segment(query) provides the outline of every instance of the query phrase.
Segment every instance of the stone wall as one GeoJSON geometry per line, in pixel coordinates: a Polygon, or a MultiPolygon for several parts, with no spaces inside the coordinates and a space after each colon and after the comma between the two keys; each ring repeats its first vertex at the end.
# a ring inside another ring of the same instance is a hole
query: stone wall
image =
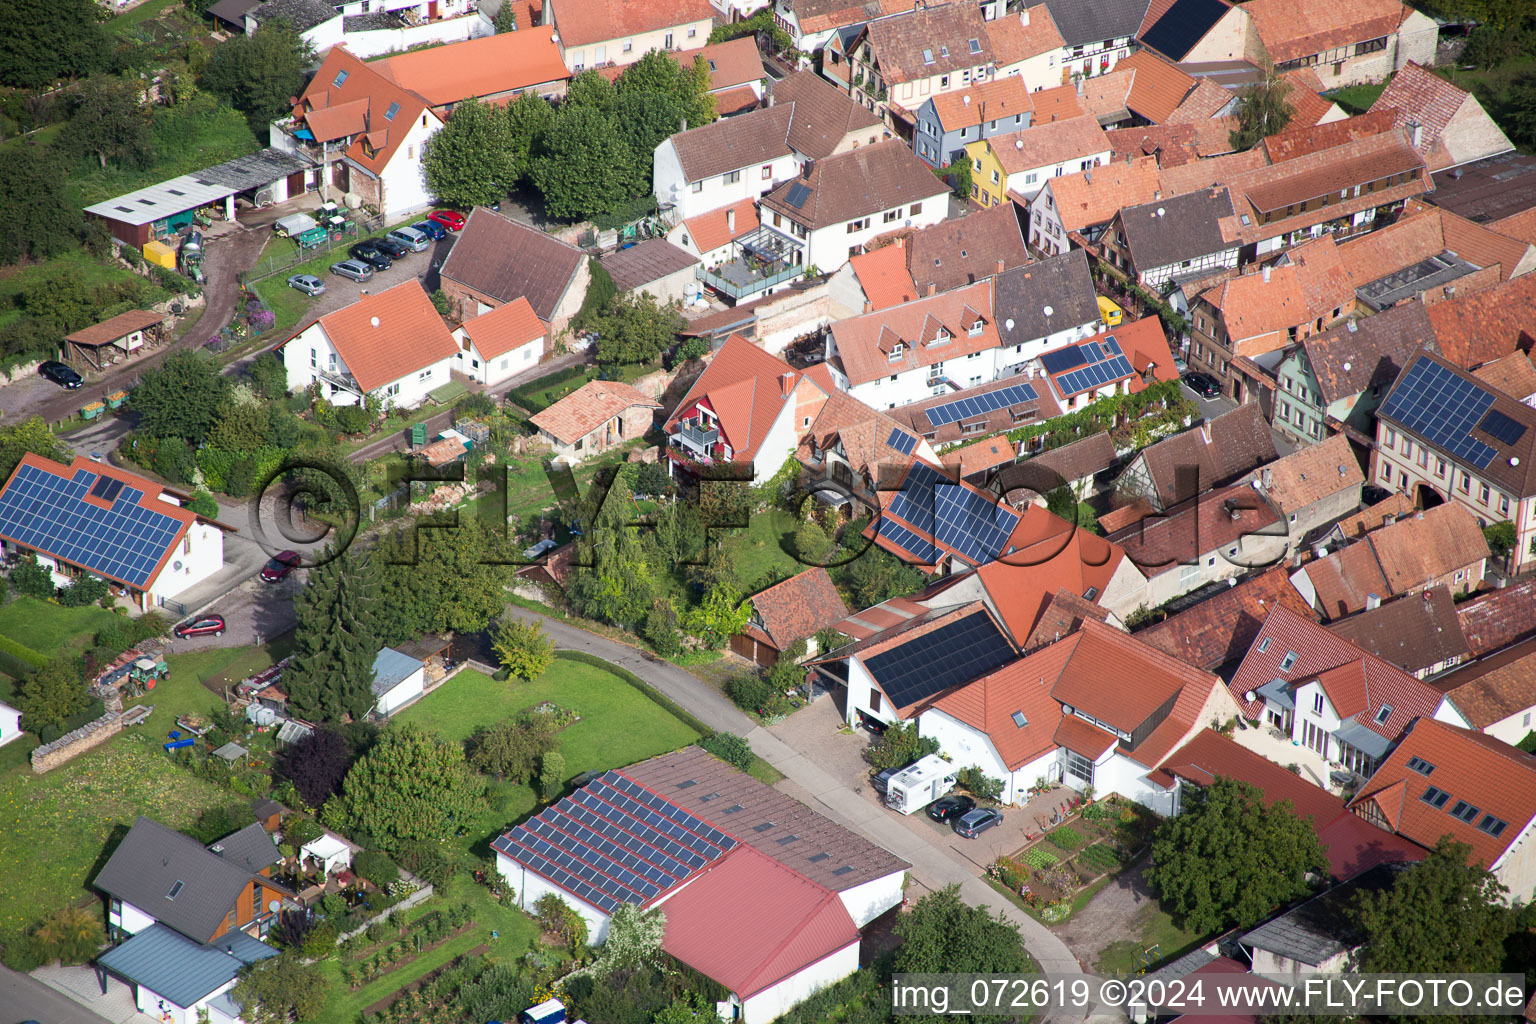
{"type": "Polygon", "coordinates": [[[122,729],[121,712],[110,712],[50,743],[35,748],[31,754],[31,762],[34,772],[41,774],[104,742],[122,729]]]}

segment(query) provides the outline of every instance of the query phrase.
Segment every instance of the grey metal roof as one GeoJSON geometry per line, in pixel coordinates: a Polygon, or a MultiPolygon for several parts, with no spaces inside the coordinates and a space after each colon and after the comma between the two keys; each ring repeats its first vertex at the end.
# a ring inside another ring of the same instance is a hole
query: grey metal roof
{"type": "Polygon", "coordinates": [[[643,289],[645,285],[696,266],[699,261],[684,250],[662,238],[646,240],[603,257],[600,261],[620,291],[643,289]]]}
{"type": "Polygon", "coordinates": [[[207,850],[198,842],[146,817],[140,816],[93,882],[97,888],[129,903],[176,930],[190,936],[213,936],[251,878],[252,872],[207,850]],[[182,884],[173,898],[169,895],[178,882],[182,884]]]}
{"type": "Polygon", "coordinates": [[[270,148],[251,155],[222,163],[203,170],[163,181],[85,208],[85,212],[127,224],[142,225],[217,202],[237,193],[268,184],[311,165],[305,160],[270,148]]]}
{"type": "Polygon", "coordinates": [[[189,1007],[235,978],[242,967],[278,955],[278,951],[239,931],[220,937],[217,944],[196,942],[161,923],[155,923],[100,957],[98,963],[114,973],[145,988],[183,1008],[189,1007]]]}
{"type": "Polygon", "coordinates": [[[1277,678],[1265,684],[1258,689],[1258,694],[1288,710],[1294,710],[1294,700],[1288,684],[1285,680],[1277,678]]]}
{"type": "Polygon", "coordinates": [[[1335,732],[1335,737],[1341,741],[1376,758],[1382,757],[1391,745],[1390,741],[1359,721],[1353,719],[1344,723],[1335,732]]]}
{"type": "Polygon", "coordinates": [[[1336,887],[1261,925],[1241,937],[1241,944],[1252,949],[1259,949],[1315,967],[1330,958],[1357,946],[1361,939],[1352,926],[1348,910],[1357,893],[1363,891],[1379,891],[1391,885],[1397,869],[1392,865],[1378,865],[1346,883],[1336,887]]]}
{"type": "Polygon", "coordinates": [[[1013,346],[1041,338],[1069,327],[1096,321],[1101,317],[1085,253],[1077,248],[1056,257],[1014,268],[994,277],[994,314],[1003,346],[1013,346]],[[1049,316],[1043,311],[1048,307],[1052,310],[1049,316]]]}
{"type": "Polygon", "coordinates": [[[234,187],[242,191],[253,189],[267,185],[287,176],[312,166],[312,162],[293,154],[269,147],[254,153],[212,166],[200,172],[199,177],[234,187]]]}
{"type": "Polygon", "coordinates": [[[1070,46],[1136,36],[1149,6],[1148,0],[1043,0],[1065,43],[1070,46]]]}
{"type": "Polygon", "coordinates": [[[377,654],[374,663],[374,676],[371,686],[374,695],[383,696],[415,672],[424,668],[423,662],[390,648],[386,647],[377,654]]]}
{"type": "Polygon", "coordinates": [[[277,862],[280,858],[276,845],[261,824],[254,822],[244,828],[211,844],[208,849],[223,859],[239,866],[251,873],[257,873],[277,862]]]}

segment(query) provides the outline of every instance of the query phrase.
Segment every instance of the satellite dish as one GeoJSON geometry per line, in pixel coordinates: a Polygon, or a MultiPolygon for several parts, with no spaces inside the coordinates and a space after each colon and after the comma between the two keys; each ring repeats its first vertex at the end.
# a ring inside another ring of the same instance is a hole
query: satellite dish
{"type": "Polygon", "coordinates": [[[376,328],[380,326],[380,321],[378,316],[372,317],[370,322],[372,327],[376,328]]]}
{"type": "Polygon", "coordinates": [[[276,913],[280,911],[281,907],[281,900],[273,900],[269,901],[268,908],[269,912],[276,913]]]}
{"type": "Polygon", "coordinates": [[[1244,694],[1244,700],[1250,702],[1254,701],[1256,696],[1254,690],[1247,690],[1244,694]]]}
{"type": "Polygon", "coordinates": [[[1053,308],[1049,304],[1043,307],[1044,315],[1049,316],[1053,315],[1053,308]]]}
{"type": "Polygon", "coordinates": [[[173,571],[180,571],[183,567],[183,563],[178,560],[173,563],[173,571]]]}
{"type": "Polygon", "coordinates": [[[1014,328],[1015,323],[1012,318],[1008,318],[1005,322],[1005,328],[1011,332],[1014,328]]]}

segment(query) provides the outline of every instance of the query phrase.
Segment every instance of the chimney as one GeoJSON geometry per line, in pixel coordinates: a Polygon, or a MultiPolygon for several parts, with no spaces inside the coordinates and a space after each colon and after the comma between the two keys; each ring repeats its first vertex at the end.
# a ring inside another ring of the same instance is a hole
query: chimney
{"type": "Polygon", "coordinates": [[[794,375],[793,373],[782,373],[779,377],[781,388],[781,392],[784,397],[788,397],[792,390],[794,375]]]}
{"type": "Polygon", "coordinates": [[[688,123],[686,117],[682,117],[680,120],[680,125],[679,132],[686,132],[688,128],[688,123]]]}
{"type": "Polygon", "coordinates": [[[1415,149],[1422,149],[1423,139],[1423,127],[1421,124],[1410,122],[1412,138],[1412,144],[1415,149]]]}
{"type": "Polygon", "coordinates": [[[866,300],[863,304],[863,312],[867,314],[873,312],[873,307],[872,302],[866,300]]]}
{"type": "Polygon", "coordinates": [[[1444,297],[1448,299],[1456,297],[1456,286],[1452,285],[1446,285],[1443,290],[1444,297]]]}
{"type": "Polygon", "coordinates": [[[811,176],[815,163],[814,159],[807,159],[802,168],[802,177],[808,180],[811,176]]]}
{"type": "Polygon", "coordinates": [[[1388,526],[1393,525],[1396,521],[1396,514],[1389,513],[1384,515],[1383,520],[1383,525],[1388,526]]]}
{"type": "Polygon", "coordinates": [[[1211,441],[1210,423],[1209,420],[1202,420],[1199,427],[1204,444],[1209,445],[1211,441]]]}
{"type": "Polygon", "coordinates": [[[1154,201],[1161,201],[1162,194],[1160,189],[1156,189],[1158,190],[1154,190],[1154,201]]]}
{"type": "Polygon", "coordinates": [[[1350,319],[1347,323],[1347,330],[1349,333],[1353,333],[1357,332],[1358,328],[1357,322],[1353,319],[1350,319]]]}
{"type": "Polygon", "coordinates": [[[995,274],[999,275],[1003,273],[1005,268],[1005,262],[1002,258],[995,261],[995,274]]]}
{"type": "Polygon", "coordinates": [[[1375,593],[1368,593],[1366,599],[1366,610],[1374,610],[1380,607],[1381,600],[1379,595],[1375,593]]]}
{"type": "Polygon", "coordinates": [[[1303,564],[1304,556],[1304,552],[1298,549],[1293,553],[1292,563],[1293,567],[1299,568],[1303,564]]]}
{"type": "Polygon", "coordinates": [[[1264,265],[1261,270],[1263,280],[1265,283],[1269,283],[1271,279],[1271,267],[1267,265],[1264,265]]]}
{"type": "Polygon", "coordinates": [[[729,235],[734,239],[735,231],[735,211],[734,207],[728,207],[726,213],[726,223],[729,235]]]}
{"type": "Polygon", "coordinates": [[[1262,470],[1262,478],[1263,486],[1266,490],[1272,488],[1272,469],[1267,467],[1262,470]]]}
{"type": "Polygon", "coordinates": [[[934,295],[936,290],[936,284],[933,282],[929,282],[926,287],[925,293],[925,297],[934,295]]]}
{"type": "Polygon", "coordinates": [[[774,90],[774,78],[767,77],[763,97],[763,105],[766,107],[772,107],[775,101],[774,90]]]}

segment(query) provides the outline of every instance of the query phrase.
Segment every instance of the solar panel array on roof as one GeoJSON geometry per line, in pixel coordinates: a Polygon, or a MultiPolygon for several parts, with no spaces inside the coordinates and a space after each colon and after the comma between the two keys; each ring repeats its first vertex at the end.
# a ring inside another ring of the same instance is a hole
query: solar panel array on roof
{"type": "Polygon", "coordinates": [[[1181,61],[1228,10],[1229,6],[1221,0],[1175,0],[1174,4],[1150,26],[1141,41],[1176,62],[1181,61]]]}
{"type": "Polygon", "coordinates": [[[82,499],[106,477],[81,469],[69,480],[30,465],[23,465],[0,497],[0,533],[16,542],[139,588],[146,584],[182,527],[180,520],[138,505],[144,492],[115,480],[101,489],[110,493],[111,508],[104,508],[82,499]]]}
{"type": "Polygon", "coordinates": [[[1038,395],[1032,385],[1018,384],[1009,387],[934,407],[925,412],[930,423],[936,427],[972,417],[990,413],[1002,408],[1038,400],[1038,395]]]}
{"type": "Polygon", "coordinates": [[[937,563],[938,551],[933,544],[919,536],[901,524],[887,518],[882,518],[877,533],[879,537],[897,545],[911,555],[907,560],[916,564],[931,565],[937,563]]]}
{"type": "Polygon", "coordinates": [[[1086,355],[1079,346],[1071,346],[1066,348],[1046,352],[1040,356],[1040,362],[1047,372],[1054,375],[1083,365],[1088,361],[1086,355]]]}
{"type": "Polygon", "coordinates": [[[1505,444],[1514,444],[1520,440],[1526,429],[1524,425],[1495,410],[1489,410],[1479,425],[1479,429],[1505,444]]]}
{"type": "Polygon", "coordinates": [[[1108,383],[1133,375],[1134,371],[1128,360],[1122,356],[1117,356],[1105,361],[1091,363],[1084,368],[1061,375],[1056,381],[1064,396],[1068,397],[1098,388],[1108,383]]]}
{"type": "Polygon", "coordinates": [[[1495,400],[1493,394],[1427,358],[1418,358],[1406,372],[1381,408],[1379,415],[1399,423],[1456,458],[1482,469],[1489,465],[1497,453],[1494,448],[1471,435],[1471,431],[1490,409],[1495,400]]]}
{"type": "Polygon", "coordinates": [[[893,428],[887,440],[887,445],[904,455],[910,455],[915,448],[917,441],[915,437],[899,429],[893,428]]]}
{"type": "Polygon", "coordinates": [[[996,559],[1018,521],[1018,515],[992,495],[981,493],[954,482],[924,463],[914,462],[900,488],[892,497],[887,507],[889,513],[977,565],[996,559]]]}
{"type": "Polygon", "coordinates": [[[736,839],[617,773],[610,772],[493,841],[493,848],[516,860],[608,914],[624,903],[644,903],[669,889],[738,845],[736,839]]]}
{"type": "Polygon", "coordinates": [[[1111,335],[1101,342],[1093,341],[1042,355],[1041,362],[1052,375],[1061,374],[1056,381],[1063,394],[1068,397],[1100,387],[1110,382],[1133,374],[1133,369],[1115,338],[1111,335]]]}
{"type": "Polygon", "coordinates": [[[785,199],[787,204],[797,209],[801,209],[804,203],[812,192],[808,187],[799,183],[793,183],[787,193],[785,199]]]}
{"type": "Polygon", "coordinates": [[[123,488],[123,482],[115,478],[103,475],[98,477],[96,481],[89,490],[89,495],[111,503],[116,498],[123,488]]]}
{"type": "Polygon", "coordinates": [[[977,612],[918,636],[865,660],[865,667],[897,707],[908,707],[948,689],[983,676],[1013,659],[1013,649],[985,611],[977,612]]]}

